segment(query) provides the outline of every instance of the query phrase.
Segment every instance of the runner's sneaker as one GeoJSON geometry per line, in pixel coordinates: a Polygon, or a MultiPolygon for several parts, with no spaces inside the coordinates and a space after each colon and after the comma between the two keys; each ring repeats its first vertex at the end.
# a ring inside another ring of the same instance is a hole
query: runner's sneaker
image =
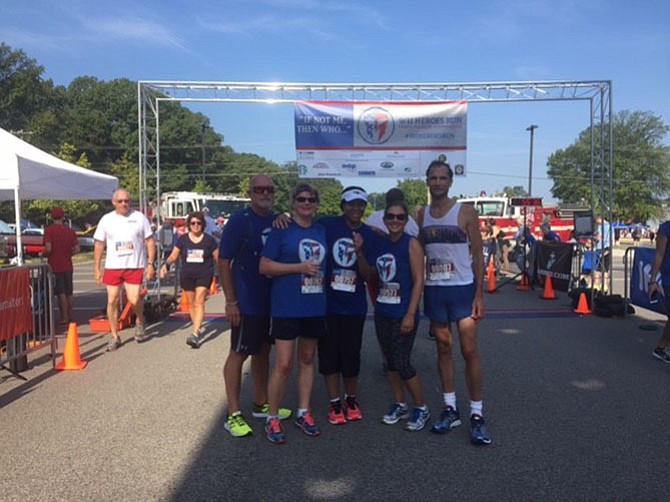
{"type": "Polygon", "coordinates": [[[122,345],[122,341],[120,337],[116,337],[116,338],[112,337],[112,340],[109,341],[106,347],[106,351],[111,352],[111,351],[115,351],[117,349],[122,345]]]}
{"type": "Polygon", "coordinates": [[[411,416],[405,428],[406,430],[411,431],[421,431],[425,426],[430,417],[430,411],[426,405],[423,409],[415,406],[412,411],[411,416]]]}
{"type": "Polygon", "coordinates": [[[431,432],[441,434],[445,434],[455,427],[461,425],[461,421],[459,412],[451,406],[445,406],[438,421],[432,425],[431,432]]]}
{"type": "Polygon", "coordinates": [[[486,445],[491,444],[492,440],[487,430],[483,417],[477,414],[473,414],[470,418],[470,435],[471,443],[479,445],[486,445]]]}
{"type": "Polygon", "coordinates": [[[351,396],[347,396],[345,400],[344,407],[346,419],[348,421],[357,421],[363,419],[362,413],[358,404],[355,398],[351,396]]]}
{"type": "Polygon", "coordinates": [[[271,442],[277,444],[282,444],[286,441],[283,426],[280,419],[276,418],[267,421],[265,426],[265,430],[266,438],[271,442]]]}
{"type": "Polygon", "coordinates": [[[667,350],[668,349],[663,349],[658,347],[653,350],[652,355],[656,358],[666,363],[670,363],[670,355],[667,350]]]}
{"type": "MultiPolygon", "coordinates": [[[[252,416],[255,418],[267,418],[270,410],[269,403],[267,402],[262,405],[253,404],[252,409],[252,416]]],[[[292,413],[290,409],[283,408],[279,408],[278,412],[278,416],[280,420],[285,420],[291,417],[292,413]]]]}
{"type": "Polygon", "coordinates": [[[343,411],[341,402],[339,399],[335,402],[330,402],[328,413],[328,419],[331,424],[335,425],[339,425],[346,424],[346,420],[345,415],[343,411]]]}
{"type": "Polygon", "coordinates": [[[147,337],[146,333],[145,324],[136,324],[135,333],[134,337],[136,342],[141,343],[145,341],[146,341],[147,337]]]}
{"type": "Polygon", "coordinates": [[[310,411],[307,411],[304,416],[297,417],[294,421],[295,425],[301,429],[306,435],[311,436],[316,436],[320,435],[320,428],[316,425],[314,420],[310,411]]]}
{"type": "Polygon", "coordinates": [[[195,349],[198,349],[200,345],[200,339],[197,335],[193,334],[186,338],[186,344],[190,346],[195,349]]]}
{"type": "Polygon", "coordinates": [[[404,420],[408,419],[410,415],[408,406],[405,404],[401,404],[396,402],[391,404],[387,414],[382,417],[382,422],[388,425],[396,424],[400,420],[404,420]]]}
{"type": "Polygon", "coordinates": [[[247,424],[240,411],[235,412],[229,415],[225,424],[224,423],[224,427],[232,436],[237,437],[243,437],[252,434],[253,432],[252,428],[247,424]]]}

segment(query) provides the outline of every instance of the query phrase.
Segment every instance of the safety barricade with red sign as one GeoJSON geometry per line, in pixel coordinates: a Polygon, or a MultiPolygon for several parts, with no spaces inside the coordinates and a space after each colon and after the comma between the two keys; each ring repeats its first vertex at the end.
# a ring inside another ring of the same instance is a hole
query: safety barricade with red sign
{"type": "Polygon", "coordinates": [[[27,355],[50,345],[52,362],[55,366],[56,346],[53,311],[53,276],[50,272],[47,263],[0,269],[0,368],[11,372],[22,379],[18,372],[27,369],[27,355]]]}

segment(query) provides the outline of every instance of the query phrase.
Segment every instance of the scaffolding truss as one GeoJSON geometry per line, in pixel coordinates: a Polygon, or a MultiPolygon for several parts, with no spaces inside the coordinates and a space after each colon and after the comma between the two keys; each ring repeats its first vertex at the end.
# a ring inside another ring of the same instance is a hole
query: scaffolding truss
{"type": "Polygon", "coordinates": [[[300,101],[327,101],[350,102],[376,101],[395,102],[432,102],[456,100],[466,100],[471,104],[488,103],[542,101],[588,101],[590,113],[591,147],[590,170],[592,210],[612,221],[613,193],[612,84],[606,80],[583,81],[468,82],[464,83],[330,83],[225,82],[167,81],[139,81],[138,86],[139,169],[140,191],[140,207],[145,211],[148,207],[148,185],[151,179],[157,203],[160,197],[160,103],[173,101],[187,103],[294,103],[300,101]]]}

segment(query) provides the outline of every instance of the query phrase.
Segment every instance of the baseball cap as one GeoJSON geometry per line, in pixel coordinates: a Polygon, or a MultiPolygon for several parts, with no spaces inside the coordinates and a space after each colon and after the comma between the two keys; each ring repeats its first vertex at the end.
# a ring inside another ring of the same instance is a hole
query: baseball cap
{"type": "Polygon", "coordinates": [[[59,207],[53,207],[51,210],[51,218],[54,219],[59,219],[63,218],[64,214],[63,208],[59,207]]]}
{"type": "Polygon", "coordinates": [[[367,198],[367,193],[362,188],[356,187],[350,187],[343,190],[341,198],[341,202],[351,202],[357,200],[361,200],[367,203],[368,199],[367,198]]]}

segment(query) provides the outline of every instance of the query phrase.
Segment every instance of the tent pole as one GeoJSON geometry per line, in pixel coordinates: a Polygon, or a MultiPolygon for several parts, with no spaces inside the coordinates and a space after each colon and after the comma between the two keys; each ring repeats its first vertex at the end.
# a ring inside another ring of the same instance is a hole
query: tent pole
{"type": "Polygon", "coordinates": [[[17,265],[21,267],[24,263],[23,258],[23,249],[21,235],[22,231],[21,226],[21,216],[20,199],[19,188],[17,185],[14,190],[15,214],[16,225],[15,229],[16,235],[17,261],[17,265]]]}

